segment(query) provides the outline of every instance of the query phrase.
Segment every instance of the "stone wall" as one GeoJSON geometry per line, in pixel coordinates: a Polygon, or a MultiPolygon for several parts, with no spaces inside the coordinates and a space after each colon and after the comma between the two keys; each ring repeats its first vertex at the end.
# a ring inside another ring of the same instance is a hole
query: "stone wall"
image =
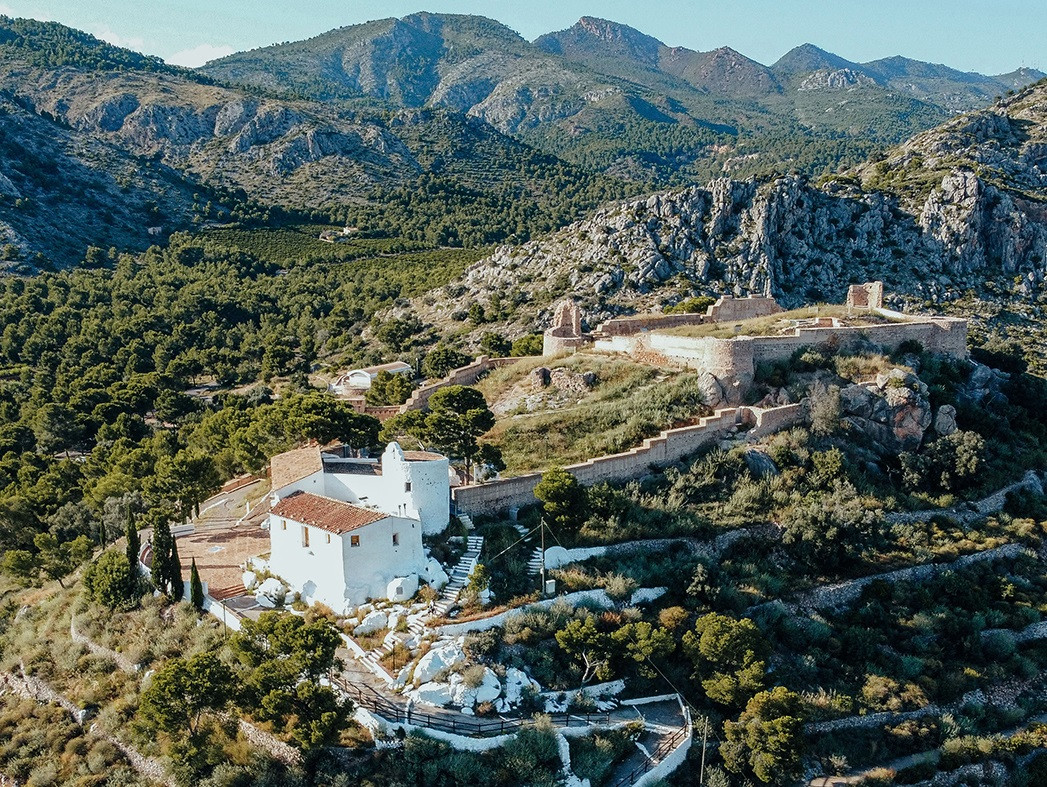
{"type": "Polygon", "coordinates": [[[649,331],[691,325],[702,324],[709,321],[705,314],[697,313],[685,314],[651,314],[610,319],[600,324],[594,333],[599,336],[631,336],[649,331]]]}
{"type": "Polygon", "coordinates": [[[893,351],[905,341],[917,340],[925,350],[958,358],[967,358],[967,323],[964,319],[939,317],[913,319],[895,312],[877,310],[882,315],[898,322],[861,326],[835,326],[799,327],[787,334],[771,336],[739,336],[728,339],[683,336],[661,333],[648,333],[632,336],[620,335],[596,339],[595,348],[598,352],[631,354],[638,361],[652,365],[682,367],[709,372],[724,384],[730,401],[739,401],[738,391],[744,391],[752,384],[757,363],[787,360],[800,348],[827,345],[845,347],[854,344],[872,344],[893,351]]]}
{"type": "Polygon", "coordinates": [[[453,370],[442,380],[422,386],[415,390],[408,400],[397,409],[401,413],[413,410],[424,409],[427,405],[430,397],[437,391],[445,387],[456,385],[473,385],[488,371],[517,363],[523,359],[517,358],[490,358],[486,356],[482,356],[470,364],[453,370]]]}
{"type": "MultiPolygon", "coordinates": [[[[746,407],[722,409],[712,416],[703,419],[696,425],[663,431],[658,436],[645,440],[642,445],[625,452],[596,458],[564,468],[586,486],[605,481],[625,481],[647,475],[654,468],[673,464],[696,452],[725,438],[740,428],[749,427],[747,434],[754,438],[761,437],[800,422],[807,418],[803,405],[789,405],[784,407],[761,410],[746,407]]],[[[536,502],[533,491],[542,476],[538,472],[522,476],[452,489],[452,496],[459,512],[471,515],[529,505],[536,502]]]]}
{"type": "Polygon", "coordinates": [[[707,309],[707,322],[736,322],[781,313],[783,310],[773,298],[767,297],[752,296],[745,298],[725,297],[718,299],[716,303],[707,309]]]}

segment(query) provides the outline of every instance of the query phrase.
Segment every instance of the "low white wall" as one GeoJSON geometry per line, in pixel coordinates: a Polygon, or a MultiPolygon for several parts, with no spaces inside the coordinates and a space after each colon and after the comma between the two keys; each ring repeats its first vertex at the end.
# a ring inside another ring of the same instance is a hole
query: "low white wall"
{"type": "Polygon", "coordinates": [[[209,595],[205,595],[203,606],[204,610],[223,622],[228,628],[238,632],[241,628],[241,624],[239,615],[209,595]]]}
{"type": "Polygon", "coordinates": [[[685,762],[693,741],[693,728],[689,711],[681,698],[677,695],[684,718],[687,732],[681,744],[653,768],[634,782],[632,787],[644,787],[666,778],[685,762]]]}
{"type": "Polygon", "coordinates": [[[524,607],[508,610],[502,613],[475,620],[441,626],[437,629],[437,633],[442,636],[455,636],[474,631],[483,631],[502,626],[510,617],[521,614],[530,609],[549,607],[558,602],[562,601],[572,604],[577,604],[585,602],[607,609],[614,607],[615,603],[602,588],[577,592],[535,602],[524,607]]]}

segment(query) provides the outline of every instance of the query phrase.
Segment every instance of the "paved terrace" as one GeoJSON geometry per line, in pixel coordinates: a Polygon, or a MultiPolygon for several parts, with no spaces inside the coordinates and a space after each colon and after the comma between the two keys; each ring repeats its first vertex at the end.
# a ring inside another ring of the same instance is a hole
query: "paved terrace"
{"type": "Polygon", "coordinates": [[[247,594],[242,582],[242,566],[248,559],[269,553],[269,533],[260,526],[267,512],[266,501],[269,485],[267,481],[260,481],[232,492],[221,493],[202,504],[200,517],[193,521],[195,532],[176,538],[185,581],[189,579],[191,564],[194,557],[202,580],[207,583],[209,595],[220,601],[247,594]],[[251,504],[252,515],[246,517],[248,500],[251,504]]]}

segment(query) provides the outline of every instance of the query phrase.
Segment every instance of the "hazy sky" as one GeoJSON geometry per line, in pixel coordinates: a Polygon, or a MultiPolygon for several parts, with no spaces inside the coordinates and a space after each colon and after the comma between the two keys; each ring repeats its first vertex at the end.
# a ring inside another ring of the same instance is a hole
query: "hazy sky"
{"type": "Polygon", "coordinates": [[[767,65],[795,46],[808,41],[852,60],[865,61],[897,54],[989,74],[1007,72],[1024,65],[1047,71],[1047,3],[1042,0],[787,0],[447,0],[385,0],[177,0],[0,0],[0,13],[59,21],[113,42],[185,65],[199,65],[207,60],[235,51],[313,36],[339,26],[424,10],[485,15],[503,22],[531,40],[542,33],[567,28],[583,15],[597,16],[628,24],[671,44],[705,51],[727,45],[767,65]]]}

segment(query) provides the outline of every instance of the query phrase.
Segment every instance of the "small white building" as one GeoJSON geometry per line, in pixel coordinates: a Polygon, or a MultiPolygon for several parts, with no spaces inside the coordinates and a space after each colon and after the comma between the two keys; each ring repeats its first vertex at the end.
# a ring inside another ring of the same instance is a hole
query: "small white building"
{"type": "Polygon", "coordinates": [[[350,371],[339,376],[331,386],[331,391],[336,394],[344,395],[350,391],[366,391],[370,388],[374,380],[380,372],[410,376],[414,375],[414,367],[406,362],[398,361],[389,363],[350,371]]]}
{"type": "Polygon", "coordinates": [[[309,601],[319,600],[340,612],[345,606],[361,604],[368,598],[400,599],[414,595],[420,576],[432,577],[433,569],[425,557],[421,536],[441,533],[450,520],[449,460],[440,454],[404,450],[395,442],[389,444],[380,459],[354,456],[347,448],[322,448],[312,445],[273,457],[270,468],[272,484],[271,509],[268,520],[271,549],[269,567],[309,601]]]}
{"type": "Polygon", "coordinates": [[[415,593],[426,564],[418,520],[392,516],[307,492],[296,491],[281,499],[272,509],[269,519],[272,570],[301,594],[306,602],[322,602],[338,612],[374,598],[407,599],[415,593]]]}

